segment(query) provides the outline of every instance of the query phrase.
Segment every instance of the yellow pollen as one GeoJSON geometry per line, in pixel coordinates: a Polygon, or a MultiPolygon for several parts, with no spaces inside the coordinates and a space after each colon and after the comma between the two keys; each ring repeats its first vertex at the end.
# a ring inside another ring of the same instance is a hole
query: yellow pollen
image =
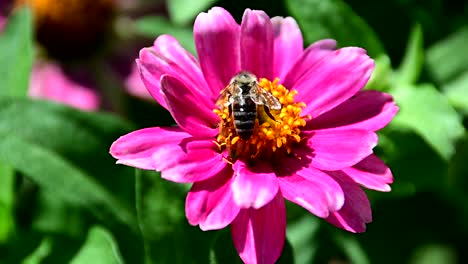
{"type": "Polygon", "coordinates": [[[238,136],[234,137],[231,141],[231,145],[235,145],[238,141],[240,138],[241,137],[238,136]]]}
{"type": "Polygon", "coordinates": [[[227,149],[229,154],[225,159],[231,163],[240,158],[244,159],[269,158],[281,154],[291,154],[294,145],[300,143],[302,139],[301,134],[301,128],[306,125],[306,121],[310,119],[310,116],[301,116],[301,112],[305,108],[306,104],[302,102],[295,102],[294,97],[298,92],[294,90],[290,91],[286,89],[283,85],[279,83],[278,77],[272,82],[262,77],[257,84],[278,99],[282,106],[281,110],[273,110],[268,108],[268,105],[265,106],[257,105],[257,117],[255,121],[255,126],[251,136],[245,140],[238,134],[234,124],[234,120],[229,108],[215,109],[212,111],[220,117],[219,130],[219,134],[216,138],[215,144],[219,147],[220,151],[227,149]],[[270,116],[274,117],[273,120],[270,116]]]}

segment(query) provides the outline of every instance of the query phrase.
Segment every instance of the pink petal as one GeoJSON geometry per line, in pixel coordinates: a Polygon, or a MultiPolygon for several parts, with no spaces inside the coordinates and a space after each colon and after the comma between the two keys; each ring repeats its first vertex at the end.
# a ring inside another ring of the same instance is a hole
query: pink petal
{"type": "Polygon", "coordinates": [[[142,80],[138,67],[139,66],[135,63],[134,63],[131,70],[130,74],[128,76],[125,81],[125,87],[128,93],[134,96],[144,99],[151,99],[151,96],[148,91],[142,80]]]}
{"type": "Polygon", "coordinates": [[[202,13],[197,16],[194,25],[194,36],[195,44],[203,73],[208,84],[211,89],[213,95],[217,96],[222,89],[228,85],[231,78],[240,71],[240,30],[239,26],[231,15],[225,9],[218,7],[214,7],[206,13],[202,13]]]}
{"type": "Polygon", "coordinates": [[[300,148],[296,151],[311,160],[311,165],[316,168],[323,170],[339,170],[354,165],[373,153],[372,150],[377,144],[378,140],[377,135],[371,131],[352,129],[354,130],[347,130],[330,129],[326,130],[308,131],[303,132],[307,139],[307,147],[300,148]]]}
{"type": "Polygon", "coordinates": [[[299,79],[290,87],[286,87],[299,91],[295,99],[306,103],[307,105],[303,111],[303,115],[310,114],[313,118],[332,109],[345,101],[362,89],[370,77],[374,67],[374,61],[367,55],[363,49],[351,47],[337,50],[330,53],[317,62],[299,79]]]}
{"type": "Polygon", "coordinates": [[[99,109],[100,99],[97,93],[91,89],[89,89],[77,84],[70,84],[70,89],[67,93],[66,97],[60,102],[81,110],[88,111],[93,111],[99,109]]]}
{"type": "Polygon", "coordinates": [[[295,62],[301,55],[303,52],[303,38],[300,29],[293,17],[273,17],[271,21],[274,31],[274,60],[273,77],[277,77],[281,80],[285,80],[284,79],[289,70],[295,62]]]}
{"type": "MultiPolygon", "coordinates": [[[[161,90],[160,78],[162,74],[161,68],[155,65],[149,64],[143,67],[141,60],[137,59],[136,62],[140,71],[140,75],[142,82],[146,88],[148,92],[157,102],[160,105],[167,109],[167,106],[161,90]]],[[[139,52],[141,57],[143,50],[139,52]]]]}
{"type": "Polygon", "coordinates": [[[184,130],[194,136],[197,137],[211,138],[218,134],[218,129],[215,128],[218,122],[218,116],[213,113],[212,111],[215,107],[213,102],[203,96],[199,96],[189,89],[181,82],[177,79],[168,75],[164,75],[161,79],[161,89],[164,95],[168,109],[171,114],[179,126],[184,130]]]}
{"type": "Polygon", "coordinates": [[[249,166],[239,160],[233,165],[234,173],[234,179],[231,186],[233,190],[234,198],[237,205],[242,208],[248,208],[252,207],[258,209],[264,206],[274,198],[278,192],[279,188],[276,176],[269,165],[264,163],[258,163],[253,166],[249,166]]]}
{"type": "Polygon", "coordinates": [[[183,140],[191,137],[192,136],[178,128],[163,128],[157,127],[155,128],[148,128],[135,131],[121,137],[113,143],[110,149],[110,153],[114,158],[118,159],[117,163],[148,170],[154,170],[158,161],[154,159],[154,153],[160,152],[166,148],[170,148],[177,149],[177,145],[183,140]]]}
{"type": "Polygon", "coordinates": [[[375,131],[380,129],[389,123],[398,111],[398,108],[395,103],[392,96],[388,94],[376,91],[362,91],[331,110],[311,120],[307,125],[305,130],[335,128],[343,128],[350,129],[354,128],[375,131]]]}
{"type": "Polygon", "coordinates": [[[327,220],[327,221],[336,226],[351,232],[364,232],[366,229],[366,224],[372,222],[372,216],[370,203],[366,195],[360,187],[351,179],[346,175],[340,172],[328,172],[337,182],[339,182],[345,194],[345,203],[342,209],[337,212],[331,213],[327,220]]]}
{"type": "Polygon", "coordinates": [[[161,87],[160,80],[163,74],[167,74],[175,77],[178,79],[191,90],[199,94],[210,97],[213,95],[207,85],[197,61],[194,56],[184,49],[175,38],[167,35],[160,35],[155,41],[152,47],[141,49],[139,59],[137,60],[142,80],[149,92],[159,103],[165,107],[165,103],[160,91],[161,87]]]}
{"type": "Polygon", "coordinates": [[[321,40],[314,43],[308,47],[296,61],[292,67],[284,78],[283,83],[285,87],[289,88],[293,86],[301,77],[323,58],[332,52],[336,49],[336,40],[326,39],[325,40],[321,40]]]}
{"type": "Polygon", "coordinates": [[[34,65],[32,70],[28,93],[33,98],[39,98],[48,100],[68,105],[78,109],[87,111],[98,110],[100,103],[100,99],[97,93],[92,89],[76,82],[69,78],[59,65],[52,63],[46,63],[42,62],[34,65]]]}
{"type": "Polygon", "coordinates": [[[371,155],[366,158],[352,167],[346,168],[342,170],[345,173],[356,182],[362,185],[367,188],[376,190],[381,191],[387,192],[391,190],[389,184],[393,182],[393,177],[391,172],[384,162],[374,155],[371,155]]]}
{"type": "Polygon", "coordinates": [[[246,9],[243,16],[241,27],[241,36],[240,40],[241,46],[241,65],[243,70],[246,70],[251,72],[260,78],[267,78],[271,80],[273,79],[273,67],[272,65],[274,61],[274,33],[273,26],[268,15],[262,11],[246,9]]]}
{"type": "Polygon", "coordinates": [[[272,264],[276,262],[282,253],[285,239],[286,223],[286,214],[284,201],[279,192],[271,202],[260,209],[242,209],[239,214],[232,224],[232,236],[234,244],[240,256],[244,263],[253,264],[272,264]]]}
{"type": "Polygon", "coordinates": [[[121,137],[112,144],[110,151],[111,155],[118,160],[117,163],[131,166],[143,169],[162,171],[161,176],[166,179],[177,182],[191,182],[200,181],[209,178],[218,173],[227,165],[222,159],[222,155],[217,152],[217,147],[212,143],[211,139],[207,140],[196,140],[189,134],[183,131],[179,128],[161,128],[157,127],[138,130],[121,137]]]}
{"type": "Polygon", "coordinates": [[[216,175],[203,181],[195,182],[187,196],[186,201],[186,215],[191,225],[200,225],[201,230],[214,230],[223,228],[230,224],[236,217],[239,212],[240,208],[235,204],[231,187],[232,170],[229,168],[221,171],[216,175]]]}
{"type": "Polygon", "coordinates": [[[280,188],[284,198],[298,204],[319,217],[324,218],[328,217],[330,212],[338,211],[343,206],[344,200],[344,195],[340,186],[333,178],[322,172],[313,168],[305,168],[297,172],[298,175],[278,177],[280,188]]]}

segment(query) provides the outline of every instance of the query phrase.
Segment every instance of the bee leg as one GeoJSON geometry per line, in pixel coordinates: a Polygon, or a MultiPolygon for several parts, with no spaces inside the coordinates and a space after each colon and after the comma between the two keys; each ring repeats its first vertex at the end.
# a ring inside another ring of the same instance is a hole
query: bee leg
{"type": "Polygon", "coordinates": [[[232,105],[229,105],[228,108],[228,114],[227,118],[230,118],[232,115],[232,105]]]}
{"type": "Polygon", "coordinates": [[[264,111],[268,116],[269,117],[274,121],[279,123],[274,117],[271,113],[268,107],[266,106],[264,106],[264,111]]]}
{"type": "Polygon", "coordinates": [[[227,163],[231,165],[233,165],[233,163],[229,158],[223,157],[222,156],[222,160],[223,160],[227,163]]]}

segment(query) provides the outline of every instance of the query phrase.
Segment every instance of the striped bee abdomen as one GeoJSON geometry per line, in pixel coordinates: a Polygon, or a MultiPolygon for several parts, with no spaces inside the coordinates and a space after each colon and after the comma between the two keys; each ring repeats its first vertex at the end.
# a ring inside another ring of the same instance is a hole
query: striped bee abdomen
{"type": "Polygon", "coordinates": [[[249,98],[245,98],[244,104],[238,103],[232,104],[232,113],[234,121],[234,125],[237,133],[243,140],[247,140],[253,133],[255,125],[257,114],[257,105],[249,98]]]}

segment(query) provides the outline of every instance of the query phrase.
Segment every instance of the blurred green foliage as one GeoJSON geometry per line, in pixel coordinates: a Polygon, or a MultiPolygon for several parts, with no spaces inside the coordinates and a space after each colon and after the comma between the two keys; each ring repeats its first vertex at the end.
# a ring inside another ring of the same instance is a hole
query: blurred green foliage
{"type": "MultiPolygon", "coordinates": [[[[415,0],[366,1],[350,0],[219,1],[207,0],[189,1],[169,0],[163,3],[165,12],[144,12],[126,17],[126,36],[143,38],[148,46],[158,34],[172,34],[191,52],[195,51],[192,39],[192,22],[198,13],[214,5],[225,7],[239,22],[245,8],[263,9],[271,16],[293,16],[302,28],[307,45],[321,38],[336,38],[341,46],[355,45],[365,47],[376,61],[376,69],[367,88],[392,93],[401,111],[392,123],[380,132],[380,143],[376,151],[392,169],[396,180],[390,193],[368,192],[373,208],[373,221],[364,234],[352,234],[335,228],[295,205],[288,203],[287,243],[279,263],[468,263],[468,255],[465,249],[468,241],[468,136],[466,132],[468,108],[468,6],[467,1],[415,0]]],[[[119,104],[127,104],[124,113],[81,112],[62,105],[25,98],[33,57],[33,37],[31,11],[22,8],[10,16],[7,27],[0,37],[0,263],[240,263],[228,230],[204,232],[186,222],[184,210],[184,198],[189,186],[179,185],[161,180],[157,172],[145,172],[118,165],[108,153],[109,147],[116,138],[138,127],[169,125],[173,123],[161,107],[133,98],[124,98],[119,104]]]]}
{"type": "Polygon", "coordinates": [[[31,69],[33,58],[33,37],[31,11],[29,8],[21,8],[16,11],[15,15],[10,18],[4,31],[0,36],[0,65],[3,65],[0,69],[0,95],[23,96],[27,93],[29,82],[29,73],[31,69]]]}

